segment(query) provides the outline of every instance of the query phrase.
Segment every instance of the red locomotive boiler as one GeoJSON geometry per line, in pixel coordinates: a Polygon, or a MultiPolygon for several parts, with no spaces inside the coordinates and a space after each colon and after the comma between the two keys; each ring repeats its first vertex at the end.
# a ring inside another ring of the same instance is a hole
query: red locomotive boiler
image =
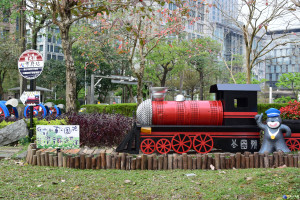
{"type": "Polygon", "coordinates": [[[142,102],[137,109],[137,120],[132,129],[126,136],[117,149],[118,152],[139,153],[139,150],[146,154],[151,154],[157,151],[158,153],[165,154],[171,151],[178,153],[185,153],[192,149],[199,153],[208,153],[214,148],[220,149],[231,152],[240,152],[247,151],[254,152],[259,150],[260,146],[260,130],[257,126],[254,117],[257,113],[257,93],[260,89],[259,85],[249,84],[217,84],[211,86],[210,93],[216,93],[216,101],[185,101],[182,95],[174,101],[164,101],[164,97],[167,90],[166,88],[152,88],[152,98],[142,102]]]}

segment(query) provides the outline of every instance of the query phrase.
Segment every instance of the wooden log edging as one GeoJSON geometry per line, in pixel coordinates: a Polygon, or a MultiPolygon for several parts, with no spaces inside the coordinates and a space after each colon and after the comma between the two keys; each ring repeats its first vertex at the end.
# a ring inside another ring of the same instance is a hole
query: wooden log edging
{"type": "Polygon", "coordinates": [[[81,155],[67,155],[60,152],[56,153],[52,152],[44,152],[41,150],[33,149],[34,145],[31,145],[31,149],[26,158],[26,163],[33,165],[82,169],[110,169],[133,170],[171,170],[175,169],[194,170],[204,169],[213,170],[238,169],[257,168],[275,168],[283,166],[290,167],[300,168],[300,152],[297,154],[294,153],[286,154],[282,152],[275,152],[272,154],[265,153],[263,154],[246,152],[242,154],[239,152],[235,154],[231,153],[188,154],[185,153],[181,155],[176,153],[167,155],[132,155],[125,153],[110,153],[100,152],[99,154],[91,155],[79,154],[81,155]]]}

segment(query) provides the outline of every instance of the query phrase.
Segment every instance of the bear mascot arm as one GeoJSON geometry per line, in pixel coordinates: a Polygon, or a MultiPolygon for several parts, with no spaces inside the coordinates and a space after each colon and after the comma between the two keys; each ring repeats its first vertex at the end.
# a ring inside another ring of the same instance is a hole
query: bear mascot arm
{"type": "Polygon", "coordinates": [[[281,127],[283,134],[285,132],[286,133],[286,137],[291,137],[291,129],[287,126],[283,124],[281,124],[281,125],[280,129],[281,127]]]}
{"type": "Polygon", "coordinates": [[[263,113],[262,112],[259,116],[259,114],[255,116],[255,121],[256,119],[257,125],[258,125],[260,129],[264,130],[264,129],[266,125],[265,126],[262,122],[263,113]]]}

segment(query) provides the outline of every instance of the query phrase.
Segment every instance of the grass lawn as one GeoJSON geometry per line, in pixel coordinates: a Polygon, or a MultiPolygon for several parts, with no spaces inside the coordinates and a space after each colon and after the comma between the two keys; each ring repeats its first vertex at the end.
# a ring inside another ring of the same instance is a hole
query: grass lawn
{"type": "Polygon", "coordinates": [[[81,170],[65,168],[42,167],[34,166],[24,166],[17,164],[15,160],[0,160],[0,199],[107,199],[283,199],[283,195],[289,195],[287,199],[300,199],[300,168],[254,169],[230,170],[214,171],[192,170],[142,171],[102,170],[81,170]],[[197,175],[188,177],[186,174],[192,174],[197,175]]]}

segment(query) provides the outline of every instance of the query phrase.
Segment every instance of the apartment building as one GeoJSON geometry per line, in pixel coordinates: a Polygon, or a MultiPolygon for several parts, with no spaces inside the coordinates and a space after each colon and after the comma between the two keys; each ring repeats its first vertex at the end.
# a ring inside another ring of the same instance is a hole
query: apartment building
{"type": "Polygon", "coordinates": [[[265,79],[267,79],[267,85],[274,88],[277,88],[276,84],[282,74],[286,73],[295,72],[300,72],[300,41],[299,37],[300,33],[300,28],[295,29],[283,30],[279,30],[268,32],[263,42],[266,44],[270,42],[272,38],[276,38],[281,37],[280,39],[274,41],[266,50],[267,51],[274,47],[277,44],[281,44],[285,43],[285,45],[281,45],[276,47],[267,54],[266,54],[264,62],[265,79]]]}
{"type": "MultiPolygon", "coordinates": [[[[44,28],[39,31],[37,39],[37,50],[41,53],[42,53],[44,61],[51,60],[63,60],[64,56],[62,50],[60,35],[59,30],[60,29],[49,26],[44,28]]],[[[28,25],[27,28],[27,45],[30,46],[31,42],[31,31],[28,25]]]]}

